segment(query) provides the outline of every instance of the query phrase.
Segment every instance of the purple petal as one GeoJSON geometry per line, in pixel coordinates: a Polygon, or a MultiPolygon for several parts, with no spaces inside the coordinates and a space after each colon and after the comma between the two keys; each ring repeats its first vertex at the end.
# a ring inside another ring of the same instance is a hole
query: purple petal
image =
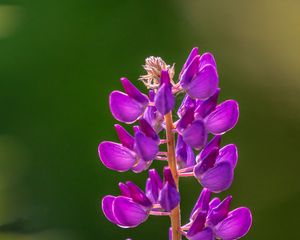
{"type": "Polygon", "coordinates": [[[202,119],[204,118],[214,110],[217,105],[218,98],[220,90],[221,89],[217,89],[215,93],[210,97],[206,100],[197,100],[196,107],[197,105],[195,112],[195,118],[198,119],[202,119]]]}
{"type": "Polygon", "coordinates": [[[216,236],[224,240],[228,240],[237,239],[242,237],[247,234],[251,226],[252,222],[252,217],[251,213],[249,209],[244,207],[240,207],[232,211],[228,214],[228,217],[218,224],[215,228],[215,232],[216,236]]]}
{"type": "Polygon", "coordinates": [[[131,169],[133,172],[138,173],[139,173],[149,168],[149,167],[152,163],[152,159],[151,161],[146,161],[143,159],[139,158],[137,164],[134,165],[131,169]]]}
{"type": "Polygon", "coordinates": [[[134,144],[134,140],[133,136],[130,135],[121,125],[117,124],[114,125],[119,139],[122,145],[125,147],[130,148],[128,149],[133,150],[134,144]]]}
{"type": "Polygon", "coordinates": [[[161,80],[162,84],[158,90],[156,94],[154,102],[156,107],[161,114],[164,115],[171,111],[174,108],[175,104],[175,98],[172,92],[170,81],[170,79],[168,71],[164,71],[164,69],[161,73],[161,80]]]}
{"type": "Polygon", "coordinates": [[[183,72],[186,68],[197,55],[199,55],[198,47],[194,47],[191,51],[184,65],[183,66],[182,70],[181,71],[181,75],[183,72]]]}
{"type": "Polygon", "coordinates": [[[205,228],[200,232],[188,238],[190,240],[213,240],[215,239],[213,235],[213,230],[212,232],[211,228],[207,227],[205,228]]]}
{"type": "Polygon", "coordinates": [[[211,154],[212,151],[217,150],[219,149],[221,142],[221,136],[214,136],[210,141],[210,142],[206,144],[206,145],[199,155],[199,159],[204,159],[210,154],[211,154]]]}
{"type": "Polygon", "coordinates": [[[187,94],[186,94],[179,108],[178,109],[177,114],[180,118],[185,114],[187,110],[191,108],[195,108],[196,101],[193,99],[187,94]]]}
{"type": "Polygon", "coordinates": [[[217,206],[212,209],[209,214],[207,218],[207,223],[212,226],[216,225],[221,221],[227,217],[229,211],[232,198],[232,196],[228,196],[217,206]]]}
{"type": "Polygon", "coordinates": [[[200,194],[198,199],[190,215],[190,219],[192,219],[192,217],[196,210],[199,209],[203,212],[207,212],[209,209],[209,205],[211,194],[211,193],[208,189],[204,188],[203,189],[200,194]]]}
{"type": "Polygon", "coordinates": [[[102,200],[102,210],[106,218],[111,222],[115,224],[121,225],[120,224],[116,219],[113,212],[113,203],[116,197],[115,196],[107,195],[102,200]]]}
{"type": "Polygon", "coordinates": [[[126,197],[120,196],[121,197],[116,197],[116,198],[113,203],[113,213],[115,217],[116,220],[120,223],[122,227],[135,227],[142,223],[143,222],[148,218],[148,212],[140,205],[136,203],[131,199],[126,197]]]}
{"type": "Polygon", "coordinates": [[[200,232],[204,229],[206,220],[207,213],[205,212],[199,211],[199,212],[192,224],[187,233],[187,236],[190,240],[191,239],[190,237],[200,232]]]}
{"type": "Polygon", "coordinates": [[[197,176],[198,181],[199,181],[202,186],[207,188],[211,191],[217,193],[225,190],[229,188],[233,180],[233,169],[230,163],[226,162],[222,162],[218,164],[215,167],[211,168],[199,176],[197,176]]]}
{"type": "Polygon", "coordinates": [[[204,124],[201,120],[196,120],[198,121],[194,121],[188,128],[186,128],[182,134],[183,139],[185,143],[186,143],[191,147],[195,148],[199,148],[203,146],[206,142],[207,138],[207,134],[204,124]]]}
{"type": "Polygon", "coordinates": [[[236,167],[238,156],[238,152],[237,148],[235,144],[229,144],[225,146],[219,151],[219,156],[218,156],[216,161],[217,163],[221,162],[226,161],[230,162],[234,169],[236,167]]]}
{"type": "Polygon", "coordinates": [[[135,136],[135,149],[139,156],[145,161],[149,161],[153,160],[158,152],[158,146],[157,142],[150,138],[145,136],[143,133],[139,132],[137,132],[135,136]]]}
{"type": "Polygon", "coordinates": [[[139,121],[140,126],[140,130],[148,137],[152,139],[158,143],[159,143],[160,140],[159,137],[155,131],[152,127],[145,119],[141,118],[139,121]]]}
{"type": "Polygon", "coordinates": [[[149,99],[148,101],[148,97],[144,94],[141,93],[129,80],[125,78],[121,78],[121,82],[126,93],[129,96],[135,100],[143,105],[148,105],[149,99]]]}
{"type": "Polygon", "coordinates": [[[198,70],[199,64],[199,60],[200,56],[198,55],[196,56],[195,56],[191,62],[186,68],[184,72],[182,73],[180,81],[180,85],[181,85],[183,89],[187,89],[192,81],[194,77],[198,70]]]}
{"type": "Polygon", "coordinates": [[[212,149],[212,150],[203,160],[202,158],[196,166],[195,164],[194,170],[194,174],[196,178],[200,179],[204,173],[210,169],[212,169],[215,165],[216,158],[218,154],[218,149],[212,149]]]}
{"type": "Polygon", "coordinates": [[[181,135],[178,135],[176,147],[175,152],[176,150],[176,159],[180,167],[180,168],[184,168],[196,165],[195,156],[193,149],[184,142],[181,135]]]}
{"type": "Polygon", "coordinates": [[[213,95],[216,91],[218,87],[218,83],[219,81],[216,70],[212,65],[206,65],[201,69],[190,83],[187,88],[187,92],[192,98],[201,99],[206,99],[213,95]]]}
{"type": "Polygon", "coordinates": [[[147,105],[144,105],[138,102],[134,99],[127,95],[119,91],[114,91],[110,94],[109,103],[111,112],[114,117],[119,121],[127,123],[132,123],[138,119],[143,113],[147,105]]]}
{"type": "Polygon", "coordinates": [[[191,108],[187,109],[184,115],[178,120],[177,125],[176,127],[178,132],[181,134],[182,134],[182,133],[194,120],[194,108],[191,108]]]}
{"type": "Polygon", "coordinates": [[[209,208],[210,210],[217,206],[221,203],[220,199],[217,197],[216,197],[212,199],[209,204],[209,208]]]}
{"type": "Polygon", "coordinates": [[[234,127],[238,121],[239,113],[238,103],[236,101],[232,100],[227,100],[216,107],[216,109],[207,116],[205,120],[206,122],[206,128],[212,133],[216,135],[218,134],[222,134],[228,131],[234,127]]]}
{"type": "Polygon", "coordinates": [[[161,190],[162,186],[162,181],[160,177],[155,169],[150,169],[148,173],[149,173],[149,177],[147,181],[146,188],[146,196],[154,203],[156,203],[158,200],[159,191],[161,190]]]}
{"type": "MultiPolygon", "coordinates": [[[[164,118],[162,114],[158,112],[157,108],[154,106],[148,106],[145,111],[143,117],[152,127],[157,133],[161,131],[163,127],[162,128],[162,124],[164,120],[164,118]]],[[[150,90],[149,93],[149,97],[151,102],[155,101],[154,100],[155,94],[153,90],[150,90]]]]}
{"type": "Polygon", "coordinates": [[[101,143],[100,144],[98,150],[100,158],[102,162],[107,168],[118,171],[123,172],[123,171],[127,171],[135,164],[136,160],[136,154],[132,151],[125,147],[120,144],[115,143],[113,142],[105,141],[101,143]]]}
{"type": "Polygon", "coordinates": [[[163,187],[159,194],[159,196],[158,201],[162,208],[166,210],[166,211],[170,211],[174,209],[178,204],[180,200],[180,198],[179,194],[177,190],[173,185],[168,182],[166,182],[163,187]]]}
{"type": "Polygon", "coordinates": [[[207,52],[203,54],[202,54],[200,58],[199,69],[200,71],[205,65],[209,64],[215,67],[216,69],[216,62],[213,55],[211,53],[207,52]]]}
{"type": "Polygon", "coordinates": [[[147,197],[146,195],[137,185],[130,181],[127,181],[126,184],[130,192],[130,196],[134,202],[138,203],[139,204],[144,206],[145,207],[150,209],[151,206],[152,208],[152,203],[150,201],[147,197]]]}
{"type": "Polygon", "coordinates": [[[131,197],[131,194],[129,189],[127,185],[121,182],[119,184],[119,188],[121,192],[121,194],[122,196],[131,197]]]}
{"type": "Polygon", "coordinates": [[[170,168],[171,167],[165,166],[163,170],[164,179],[164,183],[169,182],[170,185],[174,187],[176,187],[176,185],[170,168]]]}

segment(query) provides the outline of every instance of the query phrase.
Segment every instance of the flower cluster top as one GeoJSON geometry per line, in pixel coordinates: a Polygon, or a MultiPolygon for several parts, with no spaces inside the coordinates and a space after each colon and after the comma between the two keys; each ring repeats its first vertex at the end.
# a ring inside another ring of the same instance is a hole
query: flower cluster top
{"type": "Polygon", "coordinates": [[[175,71],[174,66],[167,65],[160,57],[147,57],[144,67],[147,73],[139,78],[148,89],[148,95],[144,94],[138,89],[126,78],[120,78],[124,91],[113,91],[109,97],[109,104],[111,112],[115,119],[126,124],[133,124],[132,131],[128,132],[123,126],[116,124],[115,129],[120,142],[104,141],[100,143],[98,150],[101,161],[108,168],[119,172],[130,171],[137,173],[147,170],[149,174],[144,191],[132,182],[119,183],[120,196],[106,195],[102,201],[102,210],[108,220],[117,225],[124,228],[136,227],[147,219],[149,215],[170,216],[171,224],[169,239],[178,240],[183,236],[191,240],[202,240],[221,239],[228,240],[242,238],[249,230],[252,223],[252,218],[250,210],[243,206],[230,212],[231,195],[222,201],[218,198],[211,199],[211,194],[225,191],[231,186],[234,176],[234,170],[237,164],[238,152],[235,143],[221,147],[221,137],[235,126],[239,117],[238,103],[234,100],[227,100],[218,104],[218,97],[220,92],[218,76],[215,59],[211,53],[199,54],[198,48],[193,48],[179,74],[177,83],[174,81],[175,71]],[[178,183],[179,177],[191,177],[196,177],[203,189],[190,215],[190,222],[185,225],[180,224],[180,193],[178,183]],[[166,161],[162,179],[155,169],[149,169],[153,161],[166,161]],[[176,110],[176,114],[172,114],[176,105],[176,99],[180,94],[184,94],[183,100],[176,110]],[[167,152],[162,150],[164,143],[168,148],[167,152]]]}

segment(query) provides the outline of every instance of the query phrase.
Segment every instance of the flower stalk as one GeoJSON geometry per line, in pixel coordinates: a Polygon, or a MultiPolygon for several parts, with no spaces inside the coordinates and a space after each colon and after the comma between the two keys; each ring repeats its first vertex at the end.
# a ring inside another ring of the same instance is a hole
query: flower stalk
{"type": "MultiPolygon", "coordinates": [[[[176,160],[175,153],[175,135],[173,131],[174,128],[173,123],[172,116],[172,112],[170,112],[165,115],[166,130],[167,146],[167,150],[168,166],[169,166],[178,191],[179,191],[179,178],[177,170],[176,160]]],[[[172,238],[174,240],[181,240],[180,228],[181,224],[180,205],[179,203],[176,208],[171,211],[170,220],[171,218],[172,238]]]]}

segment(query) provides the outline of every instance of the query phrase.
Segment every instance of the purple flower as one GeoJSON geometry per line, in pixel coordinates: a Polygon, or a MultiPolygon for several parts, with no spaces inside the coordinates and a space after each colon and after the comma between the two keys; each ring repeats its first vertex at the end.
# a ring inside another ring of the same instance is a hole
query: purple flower
{"type": "Polygon", "coordinates": [[[125,93],[118,91],[114,91],[110,94],[109,101],[110,109],[112,114],[118,121],[126,123],[132,123],[142,116],[149,102],[148,97],[140,92],[129,80],[125,78],[121,78],[121,82],[125,91],[125,93]]]}
{"type": "Polygon", "coordinates": [[[157,92],[154,100],[157,110],[163,115],[165,115],[172,110],[175,104],[175,98],[173,94],[172,93],[172,87],[169,74],[167,70],[163,70],[162,72],[161,70],[160,86],[157,92]]]}
{"type": "MultiPolygon", "coordinates": [[[[151,105],[147,107],[144,113],[143,118],[151,125],[154,130],[158,133],[163,129],[162,124],[164,120],[164,116],[160,113],[154,105],[152,107],[151,105]]],[[[149,93],[149,98],[150,102],[154,102],[155,94],[156,93],[152,90],[150,90],[149,93]]]]}
{"type": "Polygon", "coordinates": [[[133,183],[129,181],[125,183],[119,183],[119,187],[121,192],[121,196],[116,196],[108,195],[103,198],[102,203],[102,210],[107,219],[111,222],[123,228],[130,228],[135,227],[147,220],[147,219],[150,214],[157,215],[170,214],[170,211],[176,207],[180,200],[179,194],[177,190],[169,168],[165,166],[164,171],[164,180],[163,182],[155,169],[149,170],[149,177],[147,180],[145,192],[133,183]]]}
{"type": "Polygon", "coordinates": [[[208,133],[211,133],[215,135],[221,135],[225,133],[231,129],[235,126],[238,120],[239,114],[238,103],[233,100],[227,100],[218,105],[217,106],[217,102],[219,91],[218,89],[211,97],[206,100],[193,100],[187,95],[183,101],[178,111],[180,118],[177,124],[177,128],[178,132],[182,135],[183,141],[189,145],[189,146],[197,149],[203,147],[207,140],[208,133]]]}
{"type": "Polygon", "coordinates": [[[159,139],[158,135],[156,133],[146,120],[140,118],[140,127],[136,127],[135,136],[130,135],[123,127],[119,125],[115,125],[115,127],[121,144],[109,141],[100,142],[98,150],[100,158],[103,164],[110,169],[122,172],[127,171],[131,169],[135,172],[139,172],[144,170],[148,168],[158,153],[159,139]]]}
{"type": "Polygon", "coordinates": [[[234,169],[236,165],[238,157],[237,148],[234,144],[229,144],[220,149],[219,149],[221,138],[221,136],[215,136],[206,146],[196,158],[197,163],[194,168],[194,175],[202,186],[209,189],[211,191],[217,193],[225,190],[229,188],[233,180],[234,173],[234,169]]]}
{"type": "Polygon", "coordinates": [[[217,72],[216,68],[216,64],[213,55],[210,53],[205,53],[200,56],[198,52],[198,48],[193,48],[189,56],[184,65],[180,75],[180,84],[182,88],[186,91],[188,95],[194,99],[200,99],[204,100],[211,96],[217,90],[219,81],[217,72]]]}
{"type": "Polygon", "coordinates": [[[188,240],[211,240],[218,239],[231,240],[238,239],[246,235],[250,228],[252,223],[252,217],[251,213],[249,209],[245,207],[240,207],[230,212],[230,205],[232,198],[230,195],[221,202],[218,197],[210,201],[210,191],[204,188],[193,210],[190,218],[190,222],[181,228],[188,231],[185,234],[188,240]]]}

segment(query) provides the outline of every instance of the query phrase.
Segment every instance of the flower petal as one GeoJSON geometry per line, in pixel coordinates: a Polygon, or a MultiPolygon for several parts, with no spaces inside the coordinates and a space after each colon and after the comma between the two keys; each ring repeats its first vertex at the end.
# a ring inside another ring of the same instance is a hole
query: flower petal
{"type": "Polygon", "coordinates": [[[196,110],[192,107],[190,108],[188,108],[185,113],[178,121],[176,126],[178,133],[182,134],[182,133],[194,120],[194,110],[196,110]]]}
{"type": "Polygon", "coordinates": [[[218,163],[220,162],[227,161],[231,163],[234,169],[236,167],[238,156],[238,152],[237,148],[235,144],[229,144],[220,149],[219,154],[216,161],[218,163]]]}
{"type": "Polygon", "coordinates": [[[200,232],[204,229],[206,220],[207,213],[203,211],[199,211],[188,231],[187,234],[188,239],[192,239],[189,237],[191,237],[200,232]]]}
{"type": "Polygon", "coordinates": [[[199,64],[200,55],[196,55],[192,60],[190,64],[186,67],[185,71],[182,73],[180,81],[180,85],[181,85],[183,89],[185,89],[189,88],[189,86],[198,70],[199,64]]]}
{"type": "Polygon", "coordinates": [[[158,201],[159,191],[161,190],[162,186],[162,181],[160,177],[155,169],[151,169],[148,171],[149,177],[147,181],[146,188],[146,196],[153,202],[151,203],[155,203],[158,201]]]}
{"type": "Polygon", "coordinates": [[[129,96],[138,102],[143,105],[148,105],[148,103],[149,101],[147,96],[139,91],[127,78],[121,78],[121,82],[126,93],[129,96]]]}
{"type": "Polygon", "coordinates": [[[228,196],[217,206],[212,209],[209,213],[207,217],[207,224],[211,226],[215,226],[216,225],[221,221],[227,217],[229,211],[232,198],[232,196],[228,196]]]}
{"type": "Polygon", "coordinates": [[[207,133],[204,124],[201,120],[196,120],[198,121],[195,121],[187,128],[183,131],[182,135],[184,142],[188,144],[191,147],[195,148],[199,148],[203,146],[206,142],[207,138],[207,133]]]}
{"type": "Polygon", "coordinates": [[[213,55],[211,53],[207,52],[205,53],[203,53],[200,58],[199,69],[200,71],[205,65],[209,64],[215,67],[216,69],[216,62],[213,55]]]}
{"type": "Polygon", "coordinates": [[[196,106],[197,106],[195,110],[195,118],[198,119],[202,119],[204,118],[214,110],[217,105],[218,98],[220,90],[221,89],[217,89],[215,93],[212,96],[205,100],[197,100],[196,106]]]}
{"type": "Polygon", "coordinates": [[[214,238],[212,229],[208,227],[205,228],[200,232],[188,238],[190,240],[212,240],[216,239],[214,238]]]}
{"type": "Polygon", "coordinates": [[[152,160],[148,161],[146,161],[141,158],[139,158],[137,164],[132,167],[131,170],[136,173],[139,173],[149,168],[149,167],[152,163],[152,160]]]}
{"type": "Polygon", "coordinates": [[[135,136],[135,149],[139,156],[145,161],[149,161],[153,160],[158,152],[158,146],[157,142],[150,138],[145,136],[142,132],[137,132],[135,136]]]}
{"type": "Polygon", "coordinates": [[[184,168],[196,165],[195,156],[193,149],[184,142],[181,135],[178,135],[176,147],[175,151],[176,153],[176,159],[178,163],[180,168],[184,168]]]}
{"type": "Polygon", "coordinates": [[[122,122],[128,123],[132,123],[136,121],[143,113],[147,105],[144,105],[138,102],[137,101],[126,94],[119,91],[113,91],[110,95],[109,99],[109,103],[111,112],[115,119],[122,122]]]}
{"type": "Polygon", "coordinates": [[[216,236],[224,240],[229,240],[238,239],[246,235],[250,228],[252,223],[252,217],[251,213],[249,209],[245,207],[241,207],[229,212],[228,217],[221,222],[216,226],[215,227],[215,232],[216,236]]]}
{"type": "Polygon", "coordinates": [[[212,199],[209,204],[209,208],[210,210],[217,206],[221,203],[220,199],[217,197],[216,197],[212,199]]]}
{"type": "Polygon", "coordinates": [[[127,171],[135,164],[136,160],[136,154],[132,151],[125,147],[120,144],[115,143],[113,142],[105,141],[101,143],[100,144],[98,150],[100,158],[102,162],[107,168],[118,171],[123,172],[123,171],[127,171]]]}
{"type": "Polygon", "coordinates": [[[122,227],[126,228],[127,227],[135,227],[142,223],[143,222],[148,218],[148,212],[140,205],[136,203],[131,199],[127,197],[119,196],[120,197],[116,197],[113,203],[113,213],[115,217],[116,220],[120,223],[122,227]]]}
{"type": "Polygon", "coordinates": [[[171,111],[174,108],[175,104],[175,98],[172,92],[170,81],[170,79],[168,71],[164,71],[164,69],[161,73],[161,82],[162,84],[158,90],[156,94],[154,102],[156,107],[161,114],[164,115],[171,111]]]}
{"type": "MultiPolygon", "coordinates": [[[[163,115],[159,112],[155,106],[148,106],[145,111],[143,117],[152,127],[157,133],[161,131],[163,127],[162,126],[164,119],[163,115]]],[[[149,93],[149,98],[151,102],[153,102],[155,97],[155,94],[153,90],[150,90],[149,93]]]]}
{"type": "Polygon", "coordinates": [[[181,71],[181,75],[183,72],[186,68],[197,55],[199,55],[198,47],[194,47],[191,51],[184,65],[183,66],[182,70],[181,71]]]}
{"type": "Polygon", "coordinates": [[[205,120],[208,131],[215,135],[220,134],[222,134],[228,131],[234,127],[238,121],[239,113],[238,103],[236,101],[232,100],[227,100],[216,107],[216,109],[207,116],[205,120]]]}
{"type": "Polygon", "coordinates": [[[102,200],[102,210],[106,218],[111,222],[115,224],[119,224],[119,223],[116,219],[113,213],[112,206],[113,208],[113,203],[116,197],[111,195],[106,195],[102,200]]]}
{"type": "Polygon", "coordinates": [[[196,104],[196,100],[191,98],[188,94],[186,94],[179,108],[178,107],[177,115],[181,118],[186,112],[189,108],[195,108],[196,104]]]}
{"type": "Polygon", "coordinates": [[[139,121],[140,129],[146,136],[152,139],[158,143],[159,143],[160,140],[159,137],[155,131],[152,127],[145,119],[141,118],[139,121]]]}
{"type": "Polygon", "coordinates": [[[131,194],[129,189],[127,185],[121,182],[118,184],[118,185],[121,192],[121,194],[122,196],[131,197],[131,194]]]}
{"type": "Polygon", "coordinates": [[[193,98],[199,99],[203,99],[203,100],[208,98],[214,94],[218,87],[218,83],[219,81],[215,67],[211,65],[206,65],[201,69],[190,83],[187,88],[187,93],[193,98]]]}
{"type": "Polygon", "coordinates": [[[203,189],[200,194],[198,199],[190,215],[190,218],[192,221],[193,215],[196,211],[198,209],[203,212],[207,212],[209,209],[209,205],[211,194],[211,193],[208,189],[204,188],[203,189]]]}
{"type": "Polygon", "coordinates": [[[209,144],[208,142],[202,151],[201,151],[198,158],[201,160],[205,159],[206,157],[212,153],[212,151],[218,150],[220,146],[221,142],[221,136],[215,136],[210,140],[209,144]]]}
{"type": "Polygon", "coordinates": [[[205,172],[202,174],[197,176],[197,178],[201,185],[206,188],[215,193],[217,193],[225,190],[229,188],[233,180],[233,169],[230,163],[226,162],[221,162],[214,167],[209,169],[205,172]]]}
{"type": "Polygon", "coordinates": [[[175,186],[174,186],[168,182],[166,182],[163,186],[162,190],[160,191],[158,201],[162,208],[163,208],[167,211],[170,211],[174,209],[178,204],[180,200],[180,197],[178,192],[175,186]]]}
{"type": "Polygon", "coordinates": [[[132,136],[121,126],[122,125],[116,124],[114,125],[119,139],[122,145],[125,147],[130,148],[128,149],[133,150],[134,142],[134,140],[133,136],[132,136]]]}
{"type": "Polygon", "coordinates": [[[152,203],[150,201],[147,197],[146,195],[137,185],[130,181],[127,181],[126,184],[130,192],[130,196],[134,202],[135,202],[145,207],[150,209],[152,207],[152,203]]]}

